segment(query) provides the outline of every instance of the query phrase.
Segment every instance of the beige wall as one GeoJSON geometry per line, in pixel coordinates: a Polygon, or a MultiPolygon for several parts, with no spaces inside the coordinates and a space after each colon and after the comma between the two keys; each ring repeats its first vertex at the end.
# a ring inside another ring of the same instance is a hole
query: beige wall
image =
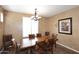
{"type": "Polygon", "coordinates": [[[58,42],[62,44],[72,48],[79,51],[79,7],[72,9],[59,14],[49,18],[47,22],[47,24],[49,24],[47,28],[51,33],[57,33],[58,35],[59,42],[58,40],[58,42]],[[60,19],[69,18],[67,17],[72,17],[72,35],[60,34],[58,32],[58,20],[60,19]]]}
{"type": "Polygon", "coordinates": [[[3,33],[8,34],[13,34],[11,35],[15,38],[18,43],[20,43],[20,41],[22,37],[22,17],[23,15],[16,13],[11,12],[7,12],[5,16],[5,32],[3,33]]]}
{"type": "MultiPolygon", "coordinates": [[[[20,43],[22,38],[22,17],[24,16],[28,17],[32,15],[22,14],[23,13],[10,12],[6,12],[5,15],[5,32],[3,33],[8,34],[12,34],[12,35],[16,40],[19,44],[20,43]]],[[[41,18],[44,20],[41,21],[40,19],[39,24],[39,32],[41,32],[41,33],[45,30],[44,26],[45,28],[44,18],[41,18]],[[42,29],[43,27],[43,30],[40,30],[40,28],[42,29]],[[42,26],[40,26],[40,25],[41,25],[42,26]]]]}
{"type": "Polygon", "coordinates": [[[41,34],[44,35],[45,31],[49,31],[46,29],[47,23],[47,19],[49,18],[42,18],[39,22],[39,33],[43,33],[41,34]]]}

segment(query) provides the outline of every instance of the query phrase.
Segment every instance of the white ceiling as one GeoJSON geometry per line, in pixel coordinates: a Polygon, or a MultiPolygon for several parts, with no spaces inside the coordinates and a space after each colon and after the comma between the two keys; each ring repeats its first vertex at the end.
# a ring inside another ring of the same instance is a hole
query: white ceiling
{"type": "Polygon", "coordinates": [[[57,14],[65,11],[79,6],[75,5],[3,5],[3,8],[9,11],[19,12],[23,13],[34,14],[34,12],[35,10],[33,9],[37,8],[38,14],[39,15],[45,17],[49,17],[57,14]]]}

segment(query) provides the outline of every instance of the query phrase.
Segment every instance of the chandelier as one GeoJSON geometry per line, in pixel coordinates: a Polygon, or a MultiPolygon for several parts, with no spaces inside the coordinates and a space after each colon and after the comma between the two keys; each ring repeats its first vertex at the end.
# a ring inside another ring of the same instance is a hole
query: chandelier
{"type": "Polygon", "coordinates": [[[40,18],[37,14],[37,8],[35,8],[35,11],[34,16],[31,17],[32,20],[38,21],[41,17],[40,18]]]}

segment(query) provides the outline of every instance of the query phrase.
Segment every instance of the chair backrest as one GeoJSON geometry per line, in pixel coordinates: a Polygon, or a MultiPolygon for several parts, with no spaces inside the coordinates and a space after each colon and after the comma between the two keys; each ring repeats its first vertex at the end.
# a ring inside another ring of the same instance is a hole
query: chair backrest
{"type": "Polygon", "coordinates": [[[12,35],[3,35],[3,41],[11,41],[12,39],[12,35]]]}
{"type": "Polygon", "coordinates": [[[57,39],[58,34],[52,34],[52,39],[57,39]]]}
{"type": "Polygon", "coordinates": [[[4,48],[5,48],[13,44],[12,39],[12,35],[11,34],[9,35],[3,35],[3,44],[4,48]]]}
{"type": "Polygon", "coordinates": [[[47,36],[51,34],[49,32],[45,32],[45,36],[47,36]]]}
{"type": "Polygon", "coordinates": [[[32,34],[32,38],[35,38],[35,34],[32,34]]]}
{"type": "Polygon", "coordinates": [[[33,34],[29,34],[29,39],[34,39],[35,37],[35,35],[33,34]]]}
{"type": "Polygon", "coordinates": [[[43,35],[41,33],[37,33],[36,36],[37,37],[41,37],[43,35]]]}

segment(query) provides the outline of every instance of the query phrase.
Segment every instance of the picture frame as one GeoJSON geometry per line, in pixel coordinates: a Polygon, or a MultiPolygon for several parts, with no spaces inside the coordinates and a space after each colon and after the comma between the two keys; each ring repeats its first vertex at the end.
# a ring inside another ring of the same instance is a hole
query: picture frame
{"type": "Polygon", "coordinates": [[[58,20],[58,32],[62,34],[67,34],[72,35],[72,17],[67,18],[58,20]]]}

